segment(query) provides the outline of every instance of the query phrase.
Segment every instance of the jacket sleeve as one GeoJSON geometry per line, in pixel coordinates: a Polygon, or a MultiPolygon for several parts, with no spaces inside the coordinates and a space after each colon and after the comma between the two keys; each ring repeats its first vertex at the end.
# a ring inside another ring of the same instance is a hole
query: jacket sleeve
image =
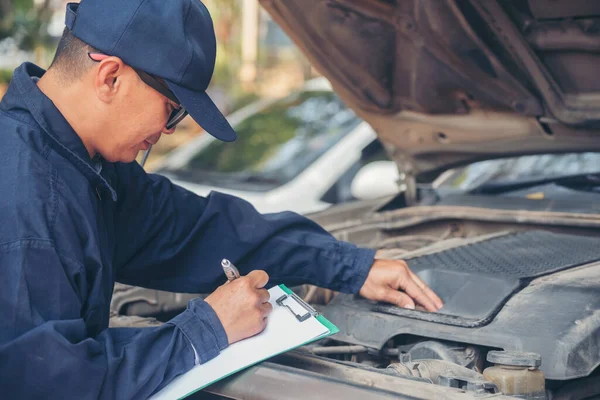
{"type": "Polygon", "coordinates": [[[226,257],[245,274],[254,269],[264,269],[270,276],[269,285],[283,283],[290,285],[308,283],[344,292],[355,293],[361,288],[373,262],[375,251],[337,240],[310,219],[291,212],[271,214],[260,214],[247,201],[214,191],[205,199],[171,183],[165,176],[147,175],[136,163],[120,165],[118,191],[120,208],[117,212],[117,221],[127,221],[120,225],[117,252],[118,280],[124,283],[169,291],[198,293],[211,291],[226,280],[219,262],[226,257]]]}
{"type": "Polygon", "coordinates": [[[211,307],[201,299],[193,300],[185,311],[164,325],[150,328],[109,328],[96,335],[89,331],[95,329],[84,322],[97,310],[88,308],[84,305],[88,285],[81,264],[55,250],[51,241],[29,239],[0,245],[0,264],[3,268],[3,278],[0,282],[0,388],[5,398],[24,399],[34,398],[57,399],[144,399],[163,387],[175,377],[191,369],[195,363],[193,347],[198,351],[201,363],[213,357],[226,345],[221,339],[226,336],[211,307]]]}

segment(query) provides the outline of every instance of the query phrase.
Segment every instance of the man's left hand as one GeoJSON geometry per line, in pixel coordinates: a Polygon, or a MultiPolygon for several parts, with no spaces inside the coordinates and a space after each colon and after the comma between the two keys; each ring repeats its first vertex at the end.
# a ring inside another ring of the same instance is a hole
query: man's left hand
{"type": "Polygon", "coordinates": [[[411,309],[415,309],[415,302],[421,305],[431,312],[439,310],[443,305],[441,300],[417,275],[410,270],[406,262],[399,260],[376,259],[369,273],[365,282],[359,292],[359,294],[367,299],[386,302],[398,305],[400,307],[411,309]]]}

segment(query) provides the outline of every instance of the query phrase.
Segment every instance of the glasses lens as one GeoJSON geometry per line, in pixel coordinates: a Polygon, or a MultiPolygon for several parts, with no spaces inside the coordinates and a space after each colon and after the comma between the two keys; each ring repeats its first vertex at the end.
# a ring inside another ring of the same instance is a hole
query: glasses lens
{"type": "Polygon", "coordinates": [[[167,130],[171,129],[185,118],[188,114],[188,113],[182,106],[181,108],[173,111],[166,125],[167,130]]]}

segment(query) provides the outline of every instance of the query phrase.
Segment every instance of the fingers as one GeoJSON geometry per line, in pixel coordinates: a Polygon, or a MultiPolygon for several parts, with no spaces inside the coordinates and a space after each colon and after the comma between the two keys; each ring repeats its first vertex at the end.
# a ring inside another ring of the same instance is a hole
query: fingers
{"type": "Polygon", "coordinates": [[[410,270],[406,262],[398,260],[392,260],[380,259],[375,260],[365,282],[359,291],[359,294],[368,299],[380,301],[386,301],[403,307],[414,308],[415,302],[419,303],[427,310],[431,312],[439,310],[443,305],[441,299],[415,274],[410,270]],[[404,291],[403,295],[400,291],[404,291]]]}
{"type": "Polygon", "coordinates": [[[208,296],[205,300],[214,310],[222,324],[230,344],[259,333],[266,327],[268,318],[273,308],[269,302],[270,294],[264,287],[270,279],[266,272],[257,270],[223,285],[208,296]]]}
{"type": "Polygon", "coordinates": [[[415,273],[410,270],[407,263],[403,261],[399,261],[405,273],[404,276],[399,279],[396,288],[402,289],[405,292],[414,300],[426,308],[425,309],[431,312],[439,310],[443,305],[442,301],[415,273]]]}
{"type": "Polygon", "coordinates": [[[268,317],[272,311],[273,307],[272,304],[267,302],[268,303],[262,303],[259,307],[259,312],[261,313],[261,317],[260,322],[258,326],[258,328],[255,334],[262,332],[266,327],[268,322],[268,317]]]}
{"type": "Polygon", "coordinates": [[[410,275],[412,279],[423,291],[435,304],[437,307],[439,309],[443,307],[443,303],[442,301],[436,293],[432,290],[413,272],[409,270],[410,275]]]}
{"type": "Polygon", "coordinates": [[[271,303],[263,303],[258,306],[257,313],[257,317],[254,321],[253,327],[250,331],[250,334],[244,337],[249,337],[261,333],[265,329],[268,323],[268,317],[272,311],[272,307],[271,303]]]}
{"type": "Polygon", "coordinates": [[[429,312],[437,311],[438,309],[437,305],[434,302],[417,284],[409,275],[409,279],[406,279],[404,283],[400,288],[420,304],[424,306],[429,312]]]}
{"type": "Polygon", "coordinates": [[[272,312],[273,308],[272,304],[268,302],[264,303],[263,302],[260,306],[261,311],[263,312],[263,316],[266,318],[272,312]]]}
{"type": "Polygon", "coordinates": [[[415,304],[412,298],[408,295],[397,290],[389,289],[383,295],[382,300],[392,304],[394,304],[400,307],[410,309],[415,309],[415,304]]]}
{"type": "Polygon", "coordinates": [[[253,285],[254,288],[263,288],[268,282],[269,278],[268,274],[264,271],[260,270],[253,270],[247,274],[247,276],[251,281],[253,285]]]}
{"type": "Polygon", "coordinates": [[[258,289],[257,292],[259,296],[259,303],[268,303],[270,299],[270,295],[268,291],[265,289],[258,289]]]}

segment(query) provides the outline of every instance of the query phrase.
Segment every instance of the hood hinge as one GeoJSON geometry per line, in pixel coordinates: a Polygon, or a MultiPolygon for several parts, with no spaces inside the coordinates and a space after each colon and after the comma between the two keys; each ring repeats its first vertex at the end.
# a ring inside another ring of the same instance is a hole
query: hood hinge
{"type": "Polygon", "coordinates": [[[416,181],[416,177],[413,164],[408,158],[400,153],[396,153],[393,158],[398,167],[399,173],[398,186],[401,192],[404,192],[405,201],[407,206],[412,206],[417,204],[418,200],[418,195],[416,181]]]}

